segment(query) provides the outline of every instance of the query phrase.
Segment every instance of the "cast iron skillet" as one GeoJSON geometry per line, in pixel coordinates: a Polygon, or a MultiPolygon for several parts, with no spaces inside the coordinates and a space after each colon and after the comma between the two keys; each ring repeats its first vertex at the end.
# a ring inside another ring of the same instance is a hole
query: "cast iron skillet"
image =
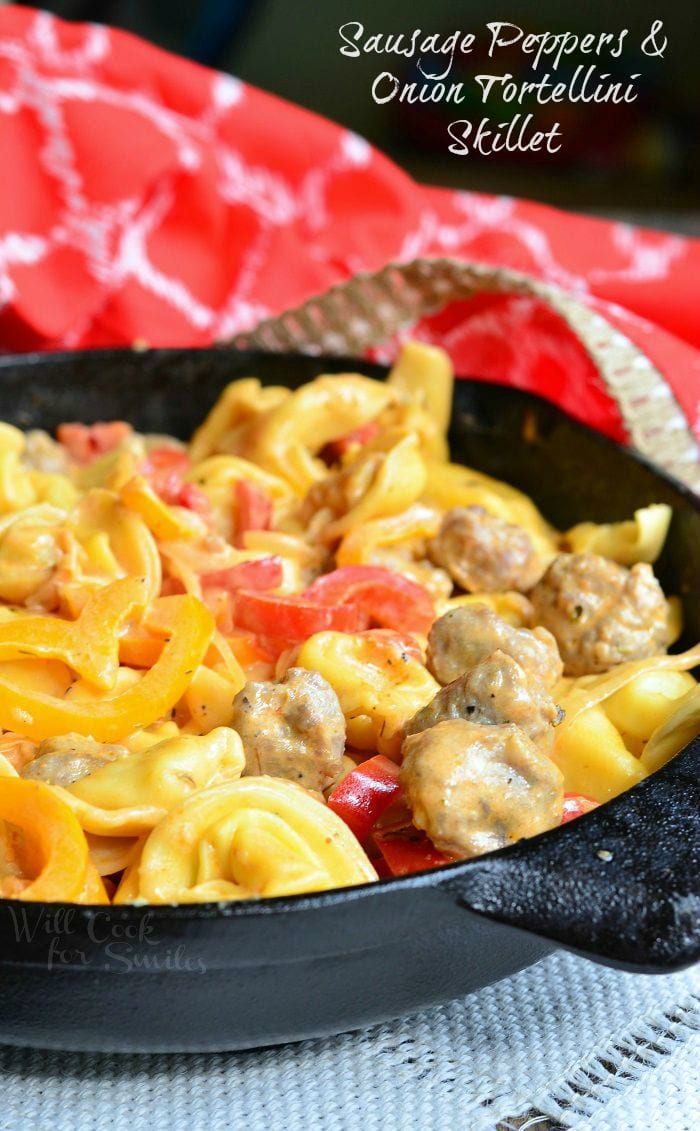
{"type": "MultiPolygon", "coordinates": [[[[157,908],[82,908],[0,901],[0,1042],[57,1048],[129,1051],[237,1049],[352,1029],[466,993],[516,971],[561,946],[608,965],[648,973],[673,971],[700,959],[700,740],[696,740],[665,769],[608,805],[570,824],[491,855],[420,875],[312,896],[245,903],[157,908]]],[[[700,502],[679,484],[582,426],[545,401],[513,390],[467,381],[458,384],[451,436],[454,458],[513,482],[531,495],[555,525],[628,517],[635,508],[657,500],[672,503],[676,513],[658,571],[666,590],[683,594],[687,643],[700,639],[700,502]]],[[[228,380],[253,373],[268,383],[297,385],[325,371],[357,369],[376,375],[380,370],[364,363],[211,350],[42,356],[0,361],[0,418],[27,427],[53,427],[63,420],[129,419],[140,429],[188,435],[228,380]]]]}

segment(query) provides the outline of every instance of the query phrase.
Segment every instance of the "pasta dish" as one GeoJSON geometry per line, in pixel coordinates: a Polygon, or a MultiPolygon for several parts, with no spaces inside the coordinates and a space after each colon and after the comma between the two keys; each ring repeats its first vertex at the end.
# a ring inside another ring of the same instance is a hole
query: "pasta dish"
{"type": "Polygon", "coordinates": [[[322,891],[427,869],[503,847],[584,814],[659,769],[700,731],[700,693],[692,671],[700,662],[700,646],[671,654],[682,628],[679,600],[664,593],[653,571],[672,517],[668,505],[648,505],[622,521],[555,530],[522,491],[448,458],[453,373],[444,351],[409,341],[385,382],[352,373],[317,378],[295,390],[242,378],[227,387],[187,445],[165,435],[138,434],[127,422],[64,423],[55,436],[0,424],[0,897],[93,904],[160,904],[239,900],[322,891]]]}

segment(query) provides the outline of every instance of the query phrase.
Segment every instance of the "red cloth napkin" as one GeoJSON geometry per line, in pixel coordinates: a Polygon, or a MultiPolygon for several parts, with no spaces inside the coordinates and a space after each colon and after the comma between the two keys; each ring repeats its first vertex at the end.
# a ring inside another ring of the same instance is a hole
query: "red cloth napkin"
{"type": "MultiPolygon", "coordinates": [[[[514,267],[576,292],[637,342],[666,375],[695,430],[700,435],[700,320],[697,316],[700,242],[590,219],[519,200],[422,187],[360,138],[337,125],[231,78],[172,56],[128,34],[94,25],[69,24],[37,11],[10,5],[0,9],[0,135],[3,175],[0,179],[0,348],[9,351],[105,346],[143,340],[152,345],[202,345],[244,329],[356,272],[427,254],[447,255],[514,267]]],[[[622,434],[619,418],[582,350],[556,318],[533,299],[481,296],[424,321],[415,333],[447,346],[459,371],[540,391],[614,436],[622,434]]]]}

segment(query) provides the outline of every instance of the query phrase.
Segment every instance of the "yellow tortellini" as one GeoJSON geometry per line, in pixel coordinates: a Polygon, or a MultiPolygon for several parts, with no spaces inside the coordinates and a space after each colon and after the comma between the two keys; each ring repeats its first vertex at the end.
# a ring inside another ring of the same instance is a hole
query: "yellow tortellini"
{"type": "Polygon", "coordinates": [[[229,728],[220,727],[203,736],[185,735],[166,739],[140,751],[112,761],[65,788],[57,787],[87,831],[96,834],[132,836],[154,827],[169,811],[191,794],[202,789],[216,779],[239,777],[245,765],[243,750],[239,736],[229,728]]]}
{"type": "Polygon", "coordinates": [[[413,433],[399,438],[385,451],[380,453],[368,448],[351,467],[347,485],[347,496],[358,499],[343,515],[329,524],[323,532],[324,539],[334,540],[361,523],[377,518],[401,514],[418,499],[426,483],[427,473],[425,462],[420,452],[417,438],[413,433]]]}
{"type": "Polygon", "coordinates": [[[349,432],[373,420],[395,396],[388,386],[356,374],[344,374],[338,377],[323,376],[299,388],[261,418],[244,443],[241,455],[287,481],[301,495],[325,474],[325,468],[314,456],[329,442],[338,437],[340,429],[349,432]]]}
{"type": "Polygon", "coordinates": [[[375,869],[345,823],[321,801],[293,782],[262,776],[226,782],[198,792],[164,819],[146,840],[139,860],[127,870],[115,902],[177,903],[242,899],[300,894],[361,883],[377,879],[375,869]]]}
{"type": "Polygon", "coordinates": [[[400,750],[403,724],[436,694],[441,687],[422,663],[403,650],[400,641],[390,639],[381,632],[362,634],[355,637],[339,632],[322,632],[310,637],[300,649],[294,665],[319,672],[335,690],[346,719],[348,744],[358,750],[374,750],[396,759],[400,750]]]}

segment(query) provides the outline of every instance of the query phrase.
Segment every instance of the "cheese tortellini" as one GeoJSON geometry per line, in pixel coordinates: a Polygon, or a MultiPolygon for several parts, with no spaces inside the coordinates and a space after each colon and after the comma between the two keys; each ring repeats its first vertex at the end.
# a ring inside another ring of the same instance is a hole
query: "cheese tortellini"
{"type": "Polygon", "coordinates": [[[129,867],[116,902],[180,903],[240,899],[299,894],[358,884],[376,879],[376,872],[345,824],[320,800],[292,782],[264,776],[223,783],[201,791],[170,813],[146,839],[139,860],[129,867]]]}

